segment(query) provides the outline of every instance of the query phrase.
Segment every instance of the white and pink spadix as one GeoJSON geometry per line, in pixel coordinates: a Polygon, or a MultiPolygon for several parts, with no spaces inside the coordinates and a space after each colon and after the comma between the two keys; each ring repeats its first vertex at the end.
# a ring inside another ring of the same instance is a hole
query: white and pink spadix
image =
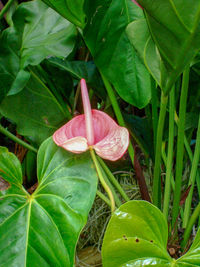
{"type": "Polygon", "coordinates": [[[113,161],[117,160],[123,156],[127,149],[129,144],[129,134],[127,129],[123,127],[118,126],[116,122],[104,112],[93,109],[91,109],[86,83],[84,79],[81,79],[81,89],[84,112],[84,115],[79,115],[75,117],[63,126],[56,131],[53,136],[53,139],[56,144],[71,152],[76,153],[80,153],[84,152],[90,148],[93,148],[100,157],[113,161]]]}

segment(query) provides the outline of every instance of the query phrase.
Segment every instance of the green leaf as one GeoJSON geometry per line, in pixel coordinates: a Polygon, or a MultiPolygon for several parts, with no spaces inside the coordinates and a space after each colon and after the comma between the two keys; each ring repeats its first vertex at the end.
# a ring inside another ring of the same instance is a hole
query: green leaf
{"type": "Polygon", "coordinates": [[[106,98],[106,94],[101,78],[97,69],[95,65],[92,61],[87,62],[81,61],[74,61],[62,60],[58,58],[50,58],[47,62],[54,66],[71,74],[74,78],[79,80],[83,78],[86,80],[89,85],[96,89],[97,94],[101,96],[101,97],[105,99],[106,98]]]}
{"type": "Polygon", "coordinates": [[[185,267],[194,266],[200,266],[200,259],[199,255],[200,251],[200,227],[196,235],[195,240],[194,240],[192,245],[187,253],[177,260],[180,266],[187,266],[185,267]]]}
{"type": "Polygon", "coordinates": [[[152,76],[161,87],[161,60],[160,55],[154,42],[151,36],[145,19],[138,19],[128,25],[126,31],[130,41],[138,53],[140,57],[144,63],[146,67],[152,76]]]}
{"type": "Polygon", "coordinates": [[[131,201],[124,204],[117,210],[116,210],[109,223],[105,234],[102,249],[103,267],[142,266],[153,263],[157,266],[165,266],[166,263],[172,261],[166,250],[168,234],[167,230],[168,228],[166,220],[160,210],[149,203],[144,201],[131,201]]]}
{"type": "Polygon", "coordinates": [[[200,42],[200,1],[192,0],[191,1],[169,0],[165,1],[161,0],[153,1],[155,0],[138,0],[138,3],[144,8],[148,25],[153,39],[160,53],[162,61],[162,67],[161,86],[166,94],[170,91],[177,78],[183,71],[186,66],[190,64],[193,59],[200,48],[199,44],[200,42]]]}
{"type": "Polygon", "coordinates": [[[16,78],[13,83],[7,95],[12,95],[16,94],[22,90],[26,85],[28,81],[30,78],[31,74],[29,72],[22,69],[23,70],[20,70],[17,74],[16,78]]]}
{"type": "Polygon", "coordinates": [[[141,266],[172,267],[181,267],[200,266],[200,260],[199,256],[200,250],[200,230],[199,230],[193,243],[189,251],[183,256],[177,260],[171,258],[167,252],[168,226],[164,216],[159,209],[148,202],[142,201],[137,201],[133,200],[122,205],[112,216],[107,228],[104,238],[102,249],[103,267],[128,267],[141,266]]]}
{"type": "Polygon", "coordinates": [[[1,266],[7,266],[12,267],[16,266],[25,267],[36,267],[40,266],[45,267],[54,266],[61,267],[65,266],[70,267],[74,267],[74,258],[75,248],[80,232],[85,224],[88,213],[92,205],[95,196],[97,185],[97,178],[95,170],[88,152],[81,155],[72,154],[56,146],[51,137],[44,142],[40,148],[37,161],[38,166],[37,170],[39,186],[31,196],[27,193],[21,184],[21,166],[13,154],[6,152],[0,153],[0,168],[5,174],[4,179],[9,181],[11,186],[8,190],[0,192],[0,258],[1,266]]]}
{"type": "Polygon", "coordinates": [[[151,96],[151,85],[150,76],[144,65],[133,48],[128,38],[125,30],[127,25],[134,20],[141,18],[143,18],[143,11],[129,0],[107,1],[103,6],[101,1],[87,0],[85,9],[87,14],[88,22],[84,30],[84,39],[94,58],[95,63],[103,74],[112,84],[120,96],[129,103],[141,108],[149,103],[151,96]]]}
{"type": "Polygon", "coordinates": [[[73,23],[78,26],[82,28],[84,27],[85,23],[84,3],[86,1],[82,0],[43,0],[45,3],[55,10],[61,15],[65,18],[73,23]]]}
{"type": "Polygon", "coordinates": [[[76,30],[75,26],[71,24],[50,8],[39,0],[35,0],[27,3],[22,3],[17,9],[13,16],[13,21],[14,25],[3,31],[3,32],[0,38],[0,77],[2,81],[0,84],[0,92],[1,100],[9,91],[9,95],[19,93],[24,87],[29,79],[30,75],[25,69],[29,65],[38,65],[44,58],[51,56],[55,56],[63,58],[69,55],[72,51],[74,47],[76,35],[76,30]]]}
{"type": "Polygon", "coordinates": [[[0,106],[0,111],[2,115],[14,121],[17,125],[17,129],[18,133],[29,138],[35,143],[39,144],[52,134],[64,121],[66,121],[67,116],[65,112],[62,108],[59,103],[51,92],[42,82],[36,75],[32,76],[25,88],[19,93],[15,95],[5,97],[0,106]]]}

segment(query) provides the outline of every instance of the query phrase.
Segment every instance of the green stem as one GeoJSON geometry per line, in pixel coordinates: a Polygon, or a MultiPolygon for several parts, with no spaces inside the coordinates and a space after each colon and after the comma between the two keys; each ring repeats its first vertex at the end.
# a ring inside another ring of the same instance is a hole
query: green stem
{"type": "MultiPolygon", "coordinates": [[[[117,194],[113,186],[107,176],[107,175],[102,167],[100,163],[99,164],[101,171],[102,175],[104,178],[104,180],[107,185],[110,189],[114,198],[115,202],[117,207],[119,207],[123,204],[122,203],[117,194]]],[[[99,161],[98,159],[100,158],[96,155],[97,160],[99,161]]]]}
{"type": "Polygon", "coordinates": [[[93,149],[90,149],[90,153],[96,169],[97,171],[97,173],[99,177],[99,179],[103,187],[107,193],[109,197],[111,204],[111,212],[114,212],[115,210],[115,202],[112,192],[109,187],[106,183],[102,174],[101,169],[101,168],[97,159],[95,153],[93,149]]]}
{"type": "Polygon", "coordinates": [[[98,158],[98,159],[102,167],[108,176],[108,177],[113,185],[114,185],[123,198],[127,201],[130,201],[129,197],[127,195],[124,191],[123,189],[112,173],[103,160],[99,157],[98,158]]]}
{"type": "MultiPolygon", "coordinates": [[[[119,106],[116,98],[112,87],[108,81],[102,73],[101,74],[102,78],[106,89],[112,105],[114,111],[117,118],[118,122],[120,126],[126,127],[125,121],[124,120],[119,106]]],[[[128,150],[133,166],[134,164],[134,150],[133,146],[130,141],[129,145],[128,150]]]]}
{"type": "Polygon", "coordinates": [[[187,225],[187,228],[185,229],[184,236],[183,240],[181,244],[182,248],[184,248],[188,241],[189,240],[193,225],[194,225],[197,219],[200,214],[200,202],[195,209],[187,225]]]}
{"type": "Polygon", "coordinates": [[[160,171],[161,159],[162,145],[162,141],[164,125],[166,113],[166,109],[168,100],[168,96],[165,96],[162,91],[161,98],[161,102],[159,118],[158,123],[156,139],[156,143],[155,160],[154,174],[153,183],[153,204],[160,208],[161,206],[161,190],[160,171]]]}
{"type": "MultiPolygon", "coordinates": [[[[190,145],[185,135],[184,136],[184,142],[185,148],[188,154],[189,158],[192,164],[193,160],[193,153],[190,147],[190,145]]],[[[197,187],[199,195],[200,198],[200,175],[198,170],[197,169],[196,179],[197,187]]],[[[178,117],[176,111],[175,113],[175,121],[177,125],[178,123],[178,117]]]]}
{"type": "Polygon", "coordinates": [[[107,205],[111,207],[111,203],[109,199],[101,192],[98,190],[97,189],[97,194],[107,205]]]}
{"type": "Polygon", "coordinates": [[[189,77],[189,67],[187,67],[183,73],[182,84],[180,100],[179,114],[178,129],[177,146],[176,165],[175,186],[174,199],[173,203],[172,216],[172,225],[174,225],[178,216],[179,210],[179,205],[181,194],[182,175],[183,165],[184,144],[184,138],[185,118],[186,114],[187,98],[188,93],[189,77]]]}
{"type": "Polygon", "coordinates": [[[35,148],[29,144],[20,139],[13,134],[11,133],[1,125],[0,126],[0,132],[6,136],[10,139],[26,148],[36,153],[37,153],[37,149],[35,148]]]}
{"type": "Polygon", "coordinates": [[[151,101],[152,105],[152,117],[153,129],[154,145],[154,149],[155,151],[156,139],[156,134],[158,122],[158,112],[157,107],[158,101],[157,90],[155,82],[152,78],[151,81],[152,79],[151,84],[151,91],[152,97],[151,101]]]}
{"type": "Polygon", "coordinates": [[[199,117],[198,128],[197,132],[196,143],[195,149],[194,156],[192,164],[190,176],[189,180],[188,187],[191,185],[190,191],[186,200],[185,205],[184,216],[183,223],[183,227],[184,229],[187,225],[190,215],[192,199],[195,182],[196,175],[199,161],[200,153],[200,115],[199,117]]]}
{"type": "MultiPolygon", "coordinates": [[[[162,158],[165,165],[165,169],[167,165],[167,157],[165,151],[165,147],[162,146],[162,158]]],[[[173,192],[175,189],[175,185],[173,173],[171,173],[171,185],[173,192]]]]}
{"type": "Polygon", "coordinates": [[[15,0],[9,0],[1,11],[0,14],[0,21],[2,19],[4,15],[8,10],[14,1],[15,0]]]}
{"type": "Polygon", "coordinates": [[[164,199],[163,210],[164,216],[168,219],[169,206],[171,189],[171,181],[172,171],[173,159],[173,155],[174,135],[174,120],[175,100],[175,95],[174,88],[173,88],[170,93],[169,110],[169,130],[168,149],[167,160],[166,173],[165,186],[164,199]]]}

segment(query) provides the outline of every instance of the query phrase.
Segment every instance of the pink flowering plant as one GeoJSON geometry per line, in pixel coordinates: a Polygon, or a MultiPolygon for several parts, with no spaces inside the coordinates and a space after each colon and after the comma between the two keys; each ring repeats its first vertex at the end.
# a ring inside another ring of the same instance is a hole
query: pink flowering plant
{"type": "Polygon", "coordinates": [[[82,266],[125,267],[144,266],[193,267],[200,266],[200,119],[199,115],[200,83],[200,0],[136,0],[97,0],[34,0],[30,1],[0,0],[0,267],[67,267],[82,266]],[[98,264],[92,255],[87,255],[83,260],[81,255],[92,252],[99,257],[98,264]],[[97,213],[102,210],[102,217],[97,213]]]}

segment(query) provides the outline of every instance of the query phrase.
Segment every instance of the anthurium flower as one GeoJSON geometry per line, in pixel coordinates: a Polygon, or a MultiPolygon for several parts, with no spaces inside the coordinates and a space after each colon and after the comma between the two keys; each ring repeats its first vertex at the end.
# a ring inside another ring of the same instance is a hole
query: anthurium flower
{"type": "Polygon", "coordinates": [[[84,79],[81,79],[81,89],[84,112],[84,114],[75,117],[63,126],[56,131],[53,136],[53,139],[56,144],[71,152],[76,153],[80,153],[84,152],[90,148],[93,148],[100,157],[113,161],[117,160],[123,156],[127,149],[129,144],[129,134],[127,129],[118,125],[112,118],[105,113],[99,110],[91,109],[86,83],[84,79]]]}

